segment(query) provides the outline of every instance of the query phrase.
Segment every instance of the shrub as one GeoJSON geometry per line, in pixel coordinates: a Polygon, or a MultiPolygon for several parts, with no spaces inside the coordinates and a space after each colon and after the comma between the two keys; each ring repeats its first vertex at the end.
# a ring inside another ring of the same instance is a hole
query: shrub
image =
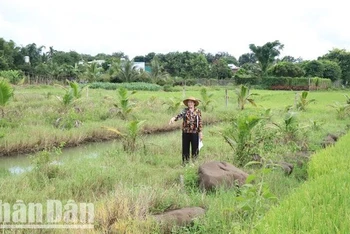
{"type": "Polygon", "coordinates": [[[102,89],[111,90],[115,90],[121,87],[123,87],[129,90],[136,90],[153,91],[157,91],[161,90],[161,86],[156,84],[145,83],[143,82],[123,83],[111,83],[97,82],[93,82],[89,87],[93,89],[98,89],[98,88],[102,89]]]}

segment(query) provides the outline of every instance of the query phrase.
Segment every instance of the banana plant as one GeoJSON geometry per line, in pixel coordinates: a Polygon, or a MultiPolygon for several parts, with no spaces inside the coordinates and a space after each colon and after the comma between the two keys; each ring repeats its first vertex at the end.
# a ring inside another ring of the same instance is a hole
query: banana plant
{"type": "Polygon", "coordinates": [[[250,95],[250,88],[244,85],[241,85],[239,89],[236,89],[236,94],[238,98],[238,106],[240,110],[243,110],[247,102],[251,103],[253,106],[257,106],[253,98],[252,100],[252,96],[257,95],[259,95],[255,93],[251,93],[250,95]]]}
{"type": "Polygon", "coordinates": [[[4,111],[5,104],[6,105],[9,101],[12,96],[13,98],[13,89],[9,83],[4,79],[0,79],[0,108],[2,115],[3,118],[5,114],[4,111]]]}
{"type": "Polygon", "coordinates": [[[121,87],[117,90],[119,102],[113,105],[117,108],[117,113],[120,114],[121,118],[125,120],[129,117],[128,116],[133,109],[134,104],[130,102],[129,97],[137,92],[135,91],[131,91],[133,92],[129,95],[128,96],[128,91],[126,88],[122,87],[121,87]]]}
{"type": "Polygon", "coordinates": [[[205,111],[207,111],[211,102],[212,102],[211,97],[212,99],[213,94],[209,94],[208,95],[207,90],[206,88],[202,88],[200,91],[201,97],[201,108],[205,111]]]}

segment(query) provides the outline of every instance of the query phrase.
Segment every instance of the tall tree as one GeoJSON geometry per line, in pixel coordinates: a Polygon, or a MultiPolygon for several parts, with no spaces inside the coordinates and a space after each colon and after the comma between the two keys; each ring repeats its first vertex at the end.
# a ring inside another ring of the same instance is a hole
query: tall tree
{"type": "Polygon", "coordinates": [[[268,73],[278,77],[302,77],[305,73],[303,69],[297,64],[290,62],[283,62],[283,61],[275,64],[268,69],[268,73]]]}
{"type": "Polygon", "coordinates": [[[313,61],[308,61],[303,64],[303,67],[305,71],[305,75],[309,77],[323,77],[324,69],[324,64],[317,60],[311,60],[313,61]]]}
{"type": "Polygon", "coordinates": [[[239,66],[241,66],[247,63],[256,63],[256,61],[257,61],[254,53],[246,53],[244,54],[243,54],[239,57],[238,62],[239,66]]]}
{"type": "Polygon", "coordinates": [[[151,62],[156,55],[154,52],[152,52],[148,53],[145,57],[145,63],[147,63],[147,64],[151,62]]]}
{"type": "Polygon", "coordinates": [[[281,44],[278,40],[276,40],[272,42],[268,42],[262,46],[257,46],[253,44],[250,44],[249,47],[254,54],[259,63],[260,67],[261,65],[262,76],[266,75],[266,72],[270,64],[271,65],[274,61],[276,56],[280,55],[280,50],[282,50],[284,46],[285,45],[281,44]]]}
{"type": "Polygon", "coordinates": [[[333,49],[326,54],[319,58],[320,59],[325,59],[337,62],[341,69],[342,73],[342,79],[344,83],[349,83],[350,81],[350,52],[349,52],[344,49],[333,49]]]}
{"type": "Polygon", "coordinates": [[[233,64],[238,65],[238,63],[237,59],[233,56],[226,52],[218,52],[215,56],[215,60],[217,60],[221,59],[225,60],[227,64],[233,64]]]}
{"type": "Polygon", "coordinates": [[[133,60],[135,62],[145,62],[145,57],[143,56],[135,56],[133,60]]]}
{"type": "Polygon", "coordinates": [[[212,66],[211,71],[211,76],[220,79],[230,78],[233,76],[233,72],[232,71],[229,67],[227,63],[224,59],[220,59],[216,61],[215,61],[212,66]]]}
{"type": "Polygon", "coordinates": [[[192,77],[199,78],[208,78],[210,70],[210,67],[207,61],[205,56],[202,54],[200,54],[196,53],[196,56],[190,60],[191,69],[190,73],[192,77]]]}
{"type": "Polygon", "coordinates": [[[42,62],[42,52],[43,48],[45,48],[44,46],[36,47],[38,46],[34,43],[32,43],[22,48],[22,51],[21,51],[24,56],[29,56],[30,60],[30,63],[32,67],[34,67],[38,65],[42,62]]]}
{"type": "Polygon", "coordinates": [[[341,79],[342,71],[340,67],[336,62],[328,60],[318,60],[323,64],[324,68],[323,75],[324,78],[328,78],[334,81],[341,79]]]}

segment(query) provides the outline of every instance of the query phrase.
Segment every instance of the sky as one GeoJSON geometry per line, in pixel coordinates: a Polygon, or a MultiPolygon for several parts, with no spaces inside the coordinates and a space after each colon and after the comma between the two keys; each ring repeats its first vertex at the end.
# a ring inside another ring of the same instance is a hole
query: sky
{"type": "Polygon", "coordinates": [[[278,40],[285,45],[280,57],[288,55],[306,60],[316,59],[334,48],[350,50],[350,32],[349,28],[350,16],[347,5],[345,0],[319,1],[296,0],[292,1],[264,0],[175,0],[100,0],[96,1],[60,0],[0,0],[0,36],[6,40],[12,40],[19,46],[24,46],[31,43],[62,51],[75,51],[79,53],[94,55],[101,53],[111,54],[115,52],[124,52],[131,59],[139,55],[146,55],[151,52],[166,54],[170,52],[196,52],[202,49],[207,53],[227,52],[237,58],[244,53],[250,53],[249,44],[261,46],[268,42],[278,40]]]}

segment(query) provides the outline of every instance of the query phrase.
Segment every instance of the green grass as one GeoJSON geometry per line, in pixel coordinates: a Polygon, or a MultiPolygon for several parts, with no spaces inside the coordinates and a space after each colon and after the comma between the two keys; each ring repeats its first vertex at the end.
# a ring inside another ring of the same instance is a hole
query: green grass
{"type": "MultiPolygon", "coordinates": [[[[54,152],[49,161],[45,161],[45,153],[39,153],[35,160],[40,161],[38,170],[16,175],[9,175],[8,171],[0,169],[0,196],[2,200],[11,203],[21,199],[25,202],[44,202],[48,199],[71,200],[94,203],[96,207],[95,232],[108,231],[122,233],[159,233],[159,227],[146,217],[165,210],[190,206],[199,206],[207,208],[207,212],[204,218],[196,221],[192,228],[177,230],[177,233],[245,233],[262,218],[266,209],[275,205],[277,210],[283,202],[289,203],[290,197],[296,196],[295,201],[302,199],[296,195],[301,189],[307,197],[308,186],[303,185],[306,178],[311,177],[310,187],[316,191],[309,194],[317,195],[318,184],[313,181],[315,177],[324,178],[325,182],[320,187],[332,186],[331,181],[324,177],[331,172],[337,171],[337,167],[329,166],[337,162],[342,170],[348,167],[346,158],[339,160],[327,157],[329,149],[321,151],[321,140],[329,133],[341,134],[346,132],[348,119],[340,120],[336,119],[336,111],[327,105],[336,101],[345,102],[344,95],[345,91],[319,92],[310,92],[308,98],[316,99],[316,103],[308,105],[306,111],[296,113],[298,124],[295,139],[291,140],[274,124],[282,124],[286,106],[294,104],[295,92],[255,90],[260,95],[254,97],[257,107],[246,104],[243,114],[263,115],[266,109],[271,109],[271,118],[263,121],[252,132],[253,145],[251,150],[268,160],[291,162],[296,166],[291,176],[285,176],[281,169],[276,168],[264,176],[264,183],[278,199],[264,203],[259,194],[252,194],[251,202],[261,204],[261,209],[254,218],[243,215],[238,211],[243,202],[235,199],[240,193],[235,190],[221,190],[210,193],[202,193],[196,185],[198,166],[202,163],[213,160],[226,161],[234,164],[234,152],[219,133],[224,131],[233,124],[228,121],[241,114],[238,110],[233,86],[229,91],[229,104],[225,107],[225,88],[219,87],[207,88],[209,93],[213,93],[213,111],[202,112],[206,124],[215,123],[204,127],[204,146],[200,153],[199,160],[193,166],[181,167],[181,123],[177,122],[173,127],[168,125],[169,119],[176,114],[167,112],[168,106],[164,104],[169,98],[177,98],[181,100],[185,96],[194,96],[200,98],[200,87],[192,87],[184,91],[168,92],[139,91],[132,96],[130,101],[135,102],[135,108],[131,113],[136,119],[145,120],[144,132],[140,137],[137,150],[133,153],[125,153],[119,138],[112,142],[109,148],[95,157],[74,157],[64,160],[54,152]],[[313,160],[307,173],[307,159],[301,153],[311,153],[318,152],[326,154],[316,165],[313,160]],[[50,165],[53,160],[63,161],[63,165],[50,165]],[[180,184],[180,175],[185,176],[185,187],[180,184]],[[316,121],[320,128],[314,128],[311,120],[316,121]],[[168,131],[168,133],[152,134],[146,133],[168,131]]],[[[64,91],[57,87],[45,86],[15,87],[15,97],[5,109],[6,116],[0,128],[4,135],[0,140],[0,152],[14,152],[23,150],[49,148],[56,144],[76,145],[84,142],[115,138],[114,134],[102,127],[112,127],[124,132],[127,123],[113,112],[113,104],[117,102],[117,92],[112,90],[90,89],[68,109],[63,108],[55,97],[64,95],[64,91]],[[83,124],[76,127],[60,128],[53,126],[57,118],[62,118],[69,123],[77,119],[83,124]]],[[[250,173],[260,173],[258,169],[248,167],[242,169],[250,173]]],[[[307,204],[300,202],[300,206],[296,205],[295,212],[307,204]]],[[[344,173],[335,177],[337,179],[347,179],[344,173]]],[[[270,219],[276,221],[280,216],[269,215],[270,219]]],[[[347,182],[339,181],[339,186],[347,186],[347,182]]],[[[340,196],[337,189],[333,196],[340,196]]],[[[252,185],[252,192],[258,185],[252,185]]],[[[288,207],[280,212],[292,209],[288,207]]],[[[328,212],[337,212],[329,208],[328,212]]]]}
{"type": "Polygon", "coordinates": [[[350,224],[344,220],[350,219],[348,198],[350,194],[350,176],[348,172],[349,164],[349,160],[348,153],[350,149],[349,143],[350,139],[350,135],[346,134],[335,147],[330,147],[315,154],[312,159],[309,165],[309,181],[305,182],[300,188],[293,193],[278,206],[271,210],[261,222],[256,229],[256,233],[347,233],[350,229],[350,224]]]}

